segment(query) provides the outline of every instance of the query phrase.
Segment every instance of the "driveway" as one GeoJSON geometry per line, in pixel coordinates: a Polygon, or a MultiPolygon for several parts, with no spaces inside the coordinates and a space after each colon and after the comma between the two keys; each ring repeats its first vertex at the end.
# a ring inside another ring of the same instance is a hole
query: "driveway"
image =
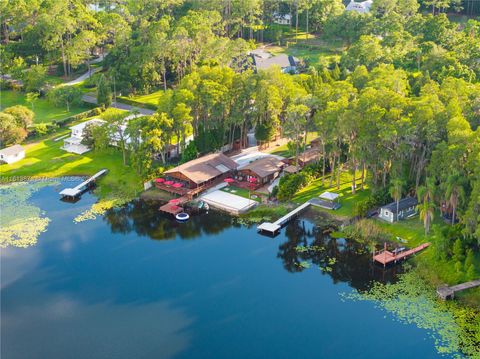
{"type": "MultiPolygon", "coordinates": [[[[144,115],[150,115],[156,112],[152,110],[136,107],[124,103],[118,102],[114,103],[112,103],[110,107],[124,110],[132,112],[137,112],[144,115]]],[[[97,98],[93,96],[89,95],[83,95],[82,99],[83,101],[88,103],[97,104],[97,98]]]]}

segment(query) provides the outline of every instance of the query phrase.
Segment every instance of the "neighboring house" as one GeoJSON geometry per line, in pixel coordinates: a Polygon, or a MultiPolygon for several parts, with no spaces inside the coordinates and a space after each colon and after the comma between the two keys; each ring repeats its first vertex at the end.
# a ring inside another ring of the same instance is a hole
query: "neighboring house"
{"type": "Polygon", "coordinates": [[[25,156],[25,149],[20,145],[17,144],[0,150],[0,162],[3,162],[9,164],[14,163],[24,158],[25,156]]]}
{"type": "Polygon", "coordinates": [[[347,5],[346,10],[347,11],[355,11],[359,13],[369,13],[373,2],[373,0],[369,0],[361,2],[356,2],[353,0],[351,0],[349,4],[347,5]]]}
{"type": "Polygon", "coordinates": [[[392,223],[399,220],[404,219],[416,214],[417,210],[416,208],[418,203],[417,199],[414,197],[407,197],[400,200],[398,206],[398,218],[397,215],[397,203],[393,202],[380,208],[379,218],[380,218],[388,222],[392,223]]]}
{"type": "Polygon", "coordinates": [[[71,132],[71,136],[65,139],[62,149],[66,151],[71,153],[82,154],[87,152],[91,149],[89,147],[81,143],[84,137],[84,131],[87,126],[91,124],[98,125],[105,123],[105,121],[98,119],[92,119],[87,121],[86,121],[71,127],[70,126],[71,132]]]}
{"type": "Polygon", "coordinates": [[[278,177],[281,171],[285,164],[283,161],[273,156],[268,156],[256,160],[250,163],[238,170],[239,175],[248,181],[252,177],[256,178],[256,183],[261,184],[265,184],[269,183],[278,177]]]}
{"type": "MultiPolygon", "coordinates": [[[[321,156],[321,151],[317,147],[308,149],[302,153],[299,154],[298,159],[298,165],[301,167],[318,162],[320,160],[321,156]]],[[[291,158],[289,163],[293,163],[295,160],[295,158],[291,158]]]]}
{"type": "Polygon", "coordinates": [[[284,14],[274,13],[273,15],[273,19],[274,23],[282,25],[291,25],[291,15],[289,14],[284,14]]]}
{"type": "Polygon", "coordinates": [[[297,73],[298,60],[292,56],[284,54],[279,55],[266,58],[257,55],[254,53],[250,55],[252,56],[254,65],[257,71],[260,70],[266,70],[274,66],[279,66],[284,73],[297,73]]]}
{"type": "Polygon", "coordinates": [[[164,172],[164,176],[184,183],[186,188],[193,189],[211,184],[211,183],[227,176],[231,176],[238,166],[237,163],[222,153],[213,153],[188,162],[164,172]]]}

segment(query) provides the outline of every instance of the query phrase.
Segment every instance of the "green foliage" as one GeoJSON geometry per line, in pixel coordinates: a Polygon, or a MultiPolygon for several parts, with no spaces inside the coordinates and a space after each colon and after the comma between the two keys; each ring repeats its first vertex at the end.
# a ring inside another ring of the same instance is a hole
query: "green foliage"
{"type": "Polygon", "coordinates": [[[197,158],[198,154],[198,151],[196,147],[195,141],[190,141],[182,153],[181,160],[182,163],[184,163],[194,159],[197,158]]]}
{"type": "Polygon", "coordinates": [[[361,219],[353,224],[348,226],[344,229],[344,233],[346,237],[354,239],[361,242],[368,243],[382,243],[389,240],[391,236],[384,230],[375,222],[369,220],[361,219]]]}
{"type": "Polygon", "coordinates": [[[34,112],[24,106],[20,105],[16,105],[16,106],[9,107],[3,110],[3,112],[11,115],[14,117],[16,124],[26,130],[27,128],[28,127],[32,125],[34,120],[35,115],[34,112]]]}
{"type": "Polygon", "coordinates": [[[0,112],[0,127],[3,131],[0,131],[0,146],[4,147],[22,142],[26,137],[28,132],[21,126],[19,126],[14,116],[8,113],[0,112]]]}
{"type": "Polygon", "coordinates": [[[79,104],[83,95],[82,91],[78,87],[72,86],[62,86],[53,89],[48,92],[48,97],[51,102],[56,106],[60,107],[61,106],[66,106],[68,112],[69,110],[71,105],[79,104]]]}
{"type": "Polygon", "coordinates": [[[107,108],[111,105],[112,99],[112,93],[110,85],[105,76],[105,75],[102,74],[99,78],[97,84],[97,104],[106,108],[107,108]]]}

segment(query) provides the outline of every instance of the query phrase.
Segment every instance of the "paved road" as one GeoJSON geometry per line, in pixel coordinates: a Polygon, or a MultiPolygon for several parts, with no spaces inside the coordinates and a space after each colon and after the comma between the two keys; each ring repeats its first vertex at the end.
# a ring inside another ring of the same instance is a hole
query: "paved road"
{"type": "Polygon", "coordinates": [[[62,84],[62,86],[69,86],[77,84],[87,79],[97,72],[98,72],[102,70],[101,66],[100,68],[94,68],[90,70],[92,71],[88,71],[74,80],[62,84]]]}
{"type": "MultiPolygon", "coordinates": [[[[150,115],[154,113],[155,111],[148,109],[141,108],[132,106],[124,103],[118,102],[116,104],[112,103],[110,107],[116,108],[129,111],[135,111],[140,113],[141,114],[146,115],[150,115]]],[[[83,95],[82,99],[83,101],[88,103],[97,104],[97,100],[96,97],[88,95],[83,95]]]]}
{"type": "MultiPolygon", "coordinates": [[[[92,71],[88,71],[74,80],[71,81],[63,84],[64,85],[74,85],[79,83],[87,79],[93,75],[93,74],[102,70],[102,66],[98,68],[94,68],[90,70],[92,71]]],[[[90,61],[90,64],[93,64],[101,62],[104,58],[105,57],[104,55],[100,55],[99,57],[95,59],[90,61]]]]}

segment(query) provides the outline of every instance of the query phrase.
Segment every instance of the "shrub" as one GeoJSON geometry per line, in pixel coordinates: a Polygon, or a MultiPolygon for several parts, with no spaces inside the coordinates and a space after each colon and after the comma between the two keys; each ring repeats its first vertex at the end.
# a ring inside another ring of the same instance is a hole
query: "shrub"
{"type": "Polygon", "coordinates": [[[309,183],[310,179],[309,175],[302,172],[300,173],[287,175],[281,178],[279,183],[278,196],[277,194],[278,199],[283,201],[291,199],[295,194],[298,191],[309,183]]]}
{"type": "Polygon", "coordinates": [[[390,238],[390,235],[381,228],[378,224],[371,220],[363,219],[356,222],[352,225],[346,227],[344,231],[348,238],[352,238],[358,241],[365,242],[379,242],[391,239],[390,238]]]}

